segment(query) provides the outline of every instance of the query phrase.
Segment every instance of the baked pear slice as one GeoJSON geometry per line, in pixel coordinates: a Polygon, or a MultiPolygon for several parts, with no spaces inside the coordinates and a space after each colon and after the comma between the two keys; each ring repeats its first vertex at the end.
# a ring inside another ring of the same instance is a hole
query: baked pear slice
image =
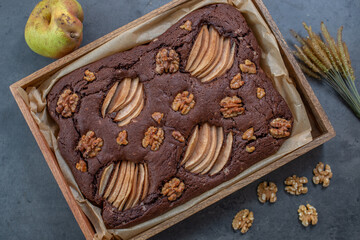
{"type": "Polygon", "coordinates": [[[126,106],[126,105],[130,103],[130,102],[133,98],[135,94],[139,84],[139,78],[134,78],[136,79],[132,79],[130,89],[125,101],[120,107],[119,109],[121,109],[126,106]]]}
{"type": "Polygon", "coordinates": [[[185,169],[190,170],[194,167],[201,162],[202,158],[206,156],[207,152],[208,149],[211,142],[210,135],[210,127],[208,123],[205,123],[200,127],[199,136],[198,142],[194,151],[190,158],[185,164],[185,169]]]}
{"type": "Polygon", "coordinates": [[[105,117],[106,113],[106,111],[115,93],[118,86],[119,82],[116,82],[111,88],[105,98],[101,109],[101,113],[103,118],[105,117]]]}
{"type": "Polygon", "coordinates": [[[220,153],[221,148],[223,144],[224,136],[223,129],[222,127],[218,127],[217,130],[217,141],[215,153],[211,161],[207,167],[200,173],[202,174],[206,174],[210,171],[214,164],[220,153]]]}
{"type": "Polygon", "coordinates": [[[200,63],[195,70],[191,72],[191,75],[196,76],[198,75],[206,69],[206,67],[210,65],[215,58],[215,55],[217,51],[219,39],[220,38],[219,34],[216,29],[212,26],[210,26],[209,33],[210,36],[208,48],[203,58],[202,58],[200,63]]]}
{"type": "MultiPolygon", "coordinates": [[[[132,187],[133,180],[135,171],[135,163],[128,161],[128,164],[130,164],[130,169],[129,171],[129,167],[127,172],[130,172],[130,177],[128,181],[125,181],[124,180],[123,187],[123,188],[115,202],[117,205],[117,201],[120,200],[120,205],[118,206],[118,210],[122,211],[125,204],[129,197],[132,187]],[[124,189],[125,191],[122,190],[124,189]]],[[[126,180],[126,178],[124,179],[126,180]]]]}
{"type": "Polygon", "coordinates": [[[185,68],[186,71],[189,71],[190,68],[193,64],[195,60],[198,55],[202,41],[203,35],[206,28],[207,31],[207,27],[205,24],[201,29],[195,41],[188,58],[187,64],[185,68]]]}
{"type": "Polygon", "coordinates": [[[204,29],[201,43],[198,55],[197,55],[195,60],[194,61],[192,65],[189,69],[189,71],[190,73],[194,71],[198,66],[206,53],[208,49],[210,37],[208,29],[208,28],[206,25],[202,28],[204,29]]]}
{"type": "Polygon", "coordinates": [[[223,70],[219,72],[215,77],[218,77],[226,73],[227,70],[230,69],[233,64],[234,60],[235,48],[235,43],[233,43],[230,53],[226,66],[222,69],[223,70]]]}
{"type": "Polygon", "coordinates": [[[124,207],[124,211],[131,208],[133,203],[135,200],[136,195],[137,191],[137,184],[139,173],[139,164],[135,164],[134,176],[133,179],[131,191],[128,199],[124,207]]]}
{"type": "Polygon", "coordinates": [[[119,122],[122,121],[132,114],[133,112],[137,110],[137,109],[141,104],[143,97],[143,85],[141,84],[139,84],[135,94],[133,98],[130,103],[118,112],[114,119],[115,122],[119,122]]]}
{"type": "Polygon", "coordinates": [[[209,66],[201,73],[196,77],[200,78],[204,78],[206,76],[216,67],[220,60],[222,56],[224,44],[224,37],[220,36],[219,40],[216,54],[215,58],[209,66]]]}
{"type": "Polygon", "coordinates": [[[119,194],[125,177],[126,173],[127,164],[126,161],[122,161],[120,167],[118,176],[114,187],[108,199],[107,200],[111,203],[113,203],[116,199],[119,194]]]}
{"type": "Polygon", "coordinates": [[[111,177],[111,179],[109,185],[107,187],[103,197],[105,199],[107,199],[110,194],[111,193],[114,186],[116,182],[118,175],[120,164],[119,162],[118,164],[116,164],[115,168],[111,177]]]}
{"type": "Polygon", "coordinates": [[[113,97],[111,102],[110,102],[108,114],[118,110],[119,106],[121,106],[125,101],[130,89],[131,83],[131,79],[129,78],[124,78],[120,83],[113,97]]]}
{"type": "Polygon", "coordinates": [[[208,75],[201,79],[201,82],[208,82],[212,80],[218,76],[218,75],[227,65],[230,54],[230,39],[226,38],[224,41],[223,50],[220,61],[218,63],[215,67],[208,75]]]}
{"type": "Polygon", "coordinates": [[[142,200],[147,196],[149,188],[149,179],[148,179],[149,177],[147,164],[145,162],[144,165],[144,175],[145,173],[144,179],[143,194],[142,192],[141,200],[142,200]]]}
{"type": "Polygon", "coordinates": [[[125,119],[118,123],[118,126],[122,127],[123,126],[124,126],[131,122],[130,121],[138,116],[141,112],[144,106],[144,97],[141,101],[140,106],[129,116],[125,119]]]}
{"type": "Polygon", "coordinates": [[[199,135],[199,129],[198,125],[196,125],[194,130],[191,136],[183,159],[181,163],[181,165],[182,165],[187,162],[193,153],[196,147],[198,141],[199,135]]]}
{"type": "Polygon", "coordinates": [[[194,173],[199,173],[203,171],[211,162],[211,161],[213,158],[216,150],[217,142],[217,130],[216,126],[211,126],[211,137],[210,135],[211,140],[211,144],[209,144],[209,149],[207,152],[207,153],[206,157],[204,157],[200,164],[199,164],[194,168],[190,171],[194,173]]]}
{"type": "Polygon", "coordinates": [[[143,165],[144,164],[139,164],[139,173],[138,177],[136,193],[135,197],[134,202],[133,202],[131,207],[133,207],[137,205],[140,201],[143,191],[144,184],[145,178],[145,169],[143,165]]]}
{"type": "Polygon", "coordinates": [[[118,208],[121,202],[124,198],[127,190],[128,185],[129,185],[131,174],[131,162],[127,161],[123,161],[126,165],[126,172],[125,170],[123,181],[122,181],[120,186],[120,190],[117,196],[113,202],[113,206],[117,207],[118,208]]]}
{"type": "Polygon", "coordinates": [[[101,196],[103,195],[107,184],[111,176],[112,170],[113,172],[114,164],[110,164],[112,165],[107,166],[104,170],[101,176],[101,177],[99,185],[99,196],[101,196]]]}
{"type": "Polygon", "coordinates": [[[215,163],[209,174],[211,176],[215,175],[216,174],[221,171],[228,161],[231,153],[233,140],[233,135],[231,131],[227,136],[226,141],[215,163]]]}

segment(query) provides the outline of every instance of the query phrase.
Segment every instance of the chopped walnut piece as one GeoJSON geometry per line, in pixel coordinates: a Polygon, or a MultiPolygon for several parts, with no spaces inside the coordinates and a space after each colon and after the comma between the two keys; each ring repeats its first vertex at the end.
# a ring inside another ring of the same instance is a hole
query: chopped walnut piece
{"type": "Polygon", "coordinates": [[[246,152],[251,153],[255,151],[255,146],[250,146],[252,147],[246,146],[246,152]]]}
{"type": "Polygon", "coordinates": [[[183,91],[182,93],[178,93],[174,100],[172,104],[172,109],[175,111],[179,111],[184,115],[188,113],[195,105],[194,95],[193,94],[188,92],[189,91],[183,91]]]}
{"type": "Polygon", "coordinates": [[[160,124],[160,123],[164,116],[164,114],[159,112],[155,112],[151,115],[152,117],[156,122],[160,124]]]}
{"type": "Polygon", "coordinates": [[[180,26],[180,28],[185,30],[190,31],[192,30],[192,22],[188,20],[184,23],[184,24],[180,26]]]}
{"type": "Polygon", "coordinates": [[[284,181],[285,185],[288,185],[285,188],[286,191],[291,194],[294,195],[306,194],[308,192],[308,188],[303,185],[307,183],[308,183],[308,179],[305,177],[297,177],[296,175],[292,175],[294,176],[289,177],[284,181]]]}
{"type": "Polygon", "coordinates": [[[172,135],[177,141],[181,142],[185,142],[185,139],[183,135],[178,131],[174,131],[173,130],[172,135]]]}
{"type": "Polygon", "coordinates": [[[256,136],[254,136],[254,128],[250,128],[248,129],[243,133],[242,138],[244,140],[248,140],[248,141],[252,140],[256,140],[256,136]]]}
{"type": "Polygon", "coordinates": [[[81,159],[77,164],[76,162],[76,169],[82,172],[87,172],[87,165],[85,161],[81,159]]]}
{"type": "Polygon", "coordinates": [[[87,69],[84,73],[84,75],[83,79],[89,82],[91,82],[95,80],[96,78],[95,74],[92,72],[88,70],[87,69]]]}
{"type": "Polygon", "coordinates": [[[257,88],[257,98],[259,99],[263,98],[266,94],[264,89],[262,88],[257,88]]]}
{"type": "Polygon", "coordinates": [[[245,62],[245,64],[241,64],[239,65],[242,72],[244,73],[248,73],[255,74],[256,72],[256,67],[255,63],[251,62],[250,60],[246,59],[245,62]]]}
{"type": "Polygon", "coordinates": [[[314,173],[313,180],[314,184],[322,184],[323,187],[328,187],[330,183],[330,179],[331,179],[333,175],[330,167],[327,163],[325,166],[325,170],[324,168],[324,164],[321,162],[319,162],[315,168],[313,170],[313,175],[314,173]]]}
{"type": "Polygon", "coordinates": [[[266,203],[264,202],[268,201],[271,203],[272,203],[276,202],[277,198],[276,194],[278,190],[276,184],[272,182],[270,182],[264,181],[258,185],[257,191],[258,199],[261,203],[266,203]]]}
{"type": "Polygon", "coordinates": [[[166,73],[174,73],[178,71],[179,65],[179,57],[175,50],[171,49],[161,48],[163,49],[160,49],[156,56],[156,67],[155,71],[159,74],[166,73]]]}
{"type": "Polygon", "coordinates": [[[99,151],[101,151],[101,147],[103,146],[103,140],[100,138],[96,138],[95,134],[93,131],[89,131],[85,134],[87,135],[83,135],[77,145],[76,150],[78,150],[82,152],[82,154],[85,158],[89,158],[94,157],[98,154],[99,151]]]}
{"type": "Polygon", "coordinates": [[[234,230],[236,230],[241,229],[241,233],[246,233],[252,225],[254,218],[253,212],[248,210],[249,209],[245,209],[240,211],[235,215],[235,216],[232,222],[232,226],[234,230]]]}
{"type": "Polygon", "coordinates": [[[310,225],[308,224],[316,225],[318,221],[318,216],[317,212],[315,208],[309,204],[305,205],[300,205],[298,211],[299,219],[302,223],[302,225],[306,227],[310,225]]]}
{"type": "Polygon", "coordinates": [[[117,139],[116,137],[116,142],[120,145],[126,145],[128,144],[127,137],[127,132],[128,131],[124,130],[120,132],[119,133],[117,139]]]}
{"type": "Polygon", "coordinates": [[[221,100],[220,104],[221,108],[220,110],[224,117],[224,118],[228,118],[235,117],[239,115],[244,113],[245,109],[242,104],[242,102],[240,98],[236,96],[232,96],[234,97],[225,97],[225,98],[221,100]]]}
{"type": "Polygon", "coordinates": [[[60,113],[63,117],[71,117],[73,112],[75,112],[76,108],[79,98],[77,94],[73,93],[72,92],[71,90],[67,89],[60,95],[60,96],[57,102],[56,112],[60,113]]]}
{"type": "Polygon", "coordinates": [[[157,151],[162,143],[164,138],[164,132],[162,128],[157,128],[153,126],[152,126],[148,128],[142,141],[142,146],[145,148],[150,145],[152,151],[157,151]]]}
{"type": "Polygon", "coordinates": [[[163,196],[167,196],[169,201],[174,201],[181,196],[185,188],[185,184],[178,179],[178,178],[174,178],[172,179],[164,185],[161,192],[163,196]]]}
{"type": "Polygon", "coordinates": [[[275,138],[282,138],[290,136],[289,128],[291,128],[291,122],[292,121],[281,118],[275,118],[277,119],[273,119],[270,123],[271,128],[270,129],[270,134],[275,138]]]}
{"type": "Polygon", "coordinates": [[[235,75],[232,79],[230,83],[230,88],[233,89],[237,89],[244,85],[245,82],[241,80],[241,74],[239,73],[235,75]]]}

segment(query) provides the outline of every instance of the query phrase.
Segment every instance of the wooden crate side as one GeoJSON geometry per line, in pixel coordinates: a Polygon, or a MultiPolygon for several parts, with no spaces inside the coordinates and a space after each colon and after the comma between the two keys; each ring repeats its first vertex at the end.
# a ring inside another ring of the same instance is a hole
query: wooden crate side
{"type": "Polygon", "coordinates": [[[33,118],[28,107],[24,101],[21,97],[16,88],[10,86],[10,89],[30,129],[50,169],[55,179],[71,210],[83,233],[87,239],[93,239],[94,231],[93,227],[84,213],[80,207],[77,203],[72,193],[58,164],[54,154],[48,145],[37,124],[33,118]]]}
{"type": "Polygon", "coordinates": [[[320,126],[322,131],[330,133],[330,135],[335,136],[335,131],[328,118],[319,101],[315,95],[311,87],[299,66],[276,24],[262,1],[263,0],[253,0],[257,8],[267,23],[269,27],[272,31],[278,43],[286,65],[290,75],[296,82],[296,87],[302,94],[310,108],[313,114],[318,121],[319,126],[320,126]]]}

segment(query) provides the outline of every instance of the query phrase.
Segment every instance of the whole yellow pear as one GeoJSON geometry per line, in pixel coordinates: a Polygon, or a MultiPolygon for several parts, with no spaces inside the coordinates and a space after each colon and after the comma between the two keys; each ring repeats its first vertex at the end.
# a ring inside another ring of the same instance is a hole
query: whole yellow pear
{"type": "Polygon", "coordinates": [[[25,28],[25,39],[29,47],[35,52],[43,56],[53,58],[60,58],[73,51],[80,46],[83,36],[83,11],[81,5],[75,0],[43,0],[37,4],[30,15],[25,28]]]}

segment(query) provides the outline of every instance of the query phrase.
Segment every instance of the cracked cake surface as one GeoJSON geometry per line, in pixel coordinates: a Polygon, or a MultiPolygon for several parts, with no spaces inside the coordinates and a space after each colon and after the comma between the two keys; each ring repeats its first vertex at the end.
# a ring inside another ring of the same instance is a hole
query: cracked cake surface
{"type": "Polygon", "coordinates": [[[197,196],[234,177],[257,162],[275,153],[290,134],[293,117],[286,103],[273,86],[271,81],[260,67],[261,51],[254,36],[241,13],[230,5],[216,4],[196,10],[182,18],[159,37],[148,43],[107,57],[76,70],[60,79],[47,96],[48,110],[51,116],[59,126],[58,140],[59,150],[69,166],[85,198],[102,209],[102,216],[107,228],[126,228],[148,220],[188,201],[197,196]],[[85,78],[91,73],[91,82],[85,78]]]}

